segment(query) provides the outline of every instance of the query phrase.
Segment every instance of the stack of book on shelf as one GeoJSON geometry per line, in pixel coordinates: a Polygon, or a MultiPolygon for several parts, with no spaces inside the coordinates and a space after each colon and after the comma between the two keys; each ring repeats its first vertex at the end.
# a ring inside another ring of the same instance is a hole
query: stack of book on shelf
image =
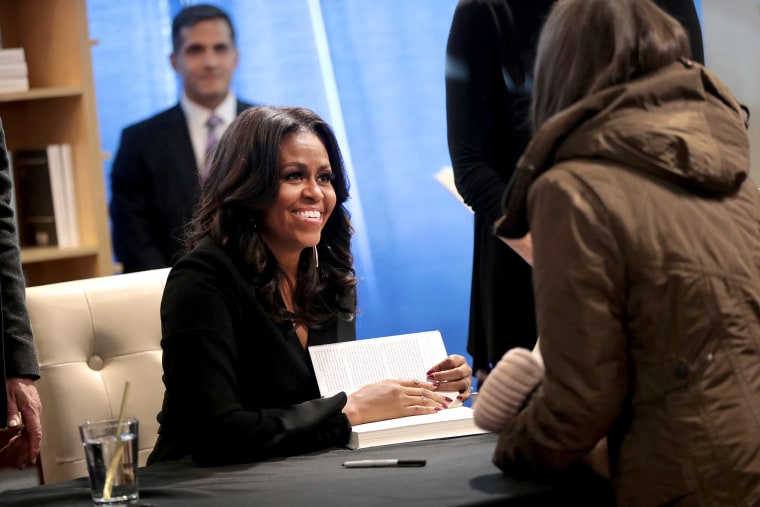
{"type": "Polygon", "coordinates": [[[0,93],[20,92],[29,90],[28,69],[23,48],[0,48],[0,93]]]}
{"type": "Polygon", "coordinates": [[[79,247],[79,232],[74,181],[72,153],[70,144],[55,144],[45,147],[16,150],[13,154],[13,172],[16,191],[15,195],[20,243],[24,246],[53,247],[79,247]]]}
{"type": "MultiPolygon", "coordinates": [[[[309,347],[309,352],[315,371],[321,396],[330,396],[342,391],[349,394],[370,383],[392,378],[425,380],[430,367],[446,358],[447,354],[440,331],[426,332],[361,340],[309,347]]],[[[448,408],[432,414],[418,415],[362,424],[353,426],[348,447],[354,449],[425,440],[456,437],[484,433],[473,421],[471,408],[455,401],[448,408]]],[[[445,392],[441,388],[440,393],[456,401],[457,392],[445,392]]]]}

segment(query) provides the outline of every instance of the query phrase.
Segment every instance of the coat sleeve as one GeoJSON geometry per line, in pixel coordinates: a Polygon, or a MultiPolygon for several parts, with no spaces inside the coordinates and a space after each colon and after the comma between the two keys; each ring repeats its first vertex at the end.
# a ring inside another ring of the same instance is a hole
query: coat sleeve
{"type": "Polygon", "coordinates": [[[294,455],[328,447],[346,445],[351,432],[348,418],[341,412],[347,400],[344,392],[329,398],[318,398],[296,403],[284,403],[280,406],[258,406],[243,399],[257,399],[256,390],[262,390],[261,398],[278,399],[279,380],[261,373],[259,386],[243,385],[237,371],[242,365],[254,371],[263,371],[262,362],[267,361],[267,340],[271,340],[270,322],[264,322],[243,331],[235,323],[240,321],[242,295],[234,287],[225,271],[199,271],[186,268],[189,263],[184,261],[176,266],[167,282],[161,308],[164,379],[166,390],[165,410],[172,410],[172,431],[179,432],[194,460],[202,466],[256,461],[274,456],[294,455]],[[242,339],[256,343],[257,356],[241,357],[240,343],[242,339]],[[178,425],[178,419],[187,421],[178,425]]]}
{"type": "Polygon", "coordinates": [[[111,169],[111,191],[110,214],[112,222],[112,237],[115,254],[118,260],[123,264],[125,272],[129,272],[166,267],[166,261],[162,252],[153,220],[157,213],[150,198],[155,190],[151,188],[152,183],[145,160],[141,153],[141,135],[135,127],[128,127],[122,133],[120,144],[111,169]]]}
{"type": "Polygon", "coordinates": [[[606,433],[619,414],[629,387],[624,326],[624,261],[611,231],[610,218],[593,191],[568,172],[554,169],[538,179],[531,188],[528,204],[535,259],[534,282],[541,351],[545,366],[545,378],[541,388],[531,402],[501,433],[493,458],[494,463],[506,472],[563,470],[578,462],[606,433]]]}
{"type": "Polygon", "coordinates": [[[0,301],[2,309],[2,323],[1,321],[3,357],[6,378],[23,376],[34,379],[39,378],[39,367],[25,300],[25,281],[21,265],[19,249],[13,210],[10,205],[13,188],[10,173],[10,164],[6,149],[5,135],[0,122],[0,301]]]}

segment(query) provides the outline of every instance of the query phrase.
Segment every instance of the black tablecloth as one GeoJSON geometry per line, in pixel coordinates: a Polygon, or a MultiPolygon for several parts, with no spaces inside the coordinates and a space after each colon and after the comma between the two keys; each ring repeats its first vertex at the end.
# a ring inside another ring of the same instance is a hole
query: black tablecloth
{"type": "MultiPolygon", "coordinates": [[[[228,506],[286,506],[317,505],[323,507],[348,505],[355,506],[397,505],[434,506],[486,505],[493,504],[518,506],[568,504],[590,506],[612,504],[608,485],[589,473],[563,478],[561,483],[519,480],[505,476],[490,462],[497,435],[485,434],[474,436],[354,450],[333,449],[317,453],[250,464],[212,468],[197,468],[188,460],[156,464],[139,470],[140,505],[160,507],[228,506]],[[341,466],[347,459],[427,459],[426,466],[418,468],[374,468],[346,469],[341,466]]],[[[0,507],[91,506],[88,481],[86,477],[70,481],[0,494],[0,507]]]]}

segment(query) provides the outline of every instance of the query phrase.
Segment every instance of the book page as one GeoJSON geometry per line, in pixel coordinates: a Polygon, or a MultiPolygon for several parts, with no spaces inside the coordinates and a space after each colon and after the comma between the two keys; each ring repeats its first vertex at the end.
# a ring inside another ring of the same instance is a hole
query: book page
{"type": "Polygon", "coordinates": [[[446,358],[447,354],[440,331],[426,332],[360,340],[326,345],[308,347],[316,375],[321,395],[330,396],[342,391],[349,394],[368,384],[391,378],[426,380],[427,372],[432,366],[446,358]]]}

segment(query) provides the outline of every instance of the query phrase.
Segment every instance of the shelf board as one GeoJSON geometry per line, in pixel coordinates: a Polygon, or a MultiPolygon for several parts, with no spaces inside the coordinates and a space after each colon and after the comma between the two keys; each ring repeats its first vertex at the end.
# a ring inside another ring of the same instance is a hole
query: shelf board
{"type": "Polygon", "coordinates": [[[72,247],[68,248],[50,247],[23,247],[21,250],[21,258],[22,264],[27,264],[51,261],[56,260],[76,258],[97,255],[99,250],[95,247],[72,247]]]}
{"type": "Polygon", "coordinates": [[[0,93],[0,102],[13,102],[53,98],[72,97],[80,96],[84,94],[83,88],[79,87],[47,87],[45,88],[34,88],[27,91],[21,92],[0,93]]]}

